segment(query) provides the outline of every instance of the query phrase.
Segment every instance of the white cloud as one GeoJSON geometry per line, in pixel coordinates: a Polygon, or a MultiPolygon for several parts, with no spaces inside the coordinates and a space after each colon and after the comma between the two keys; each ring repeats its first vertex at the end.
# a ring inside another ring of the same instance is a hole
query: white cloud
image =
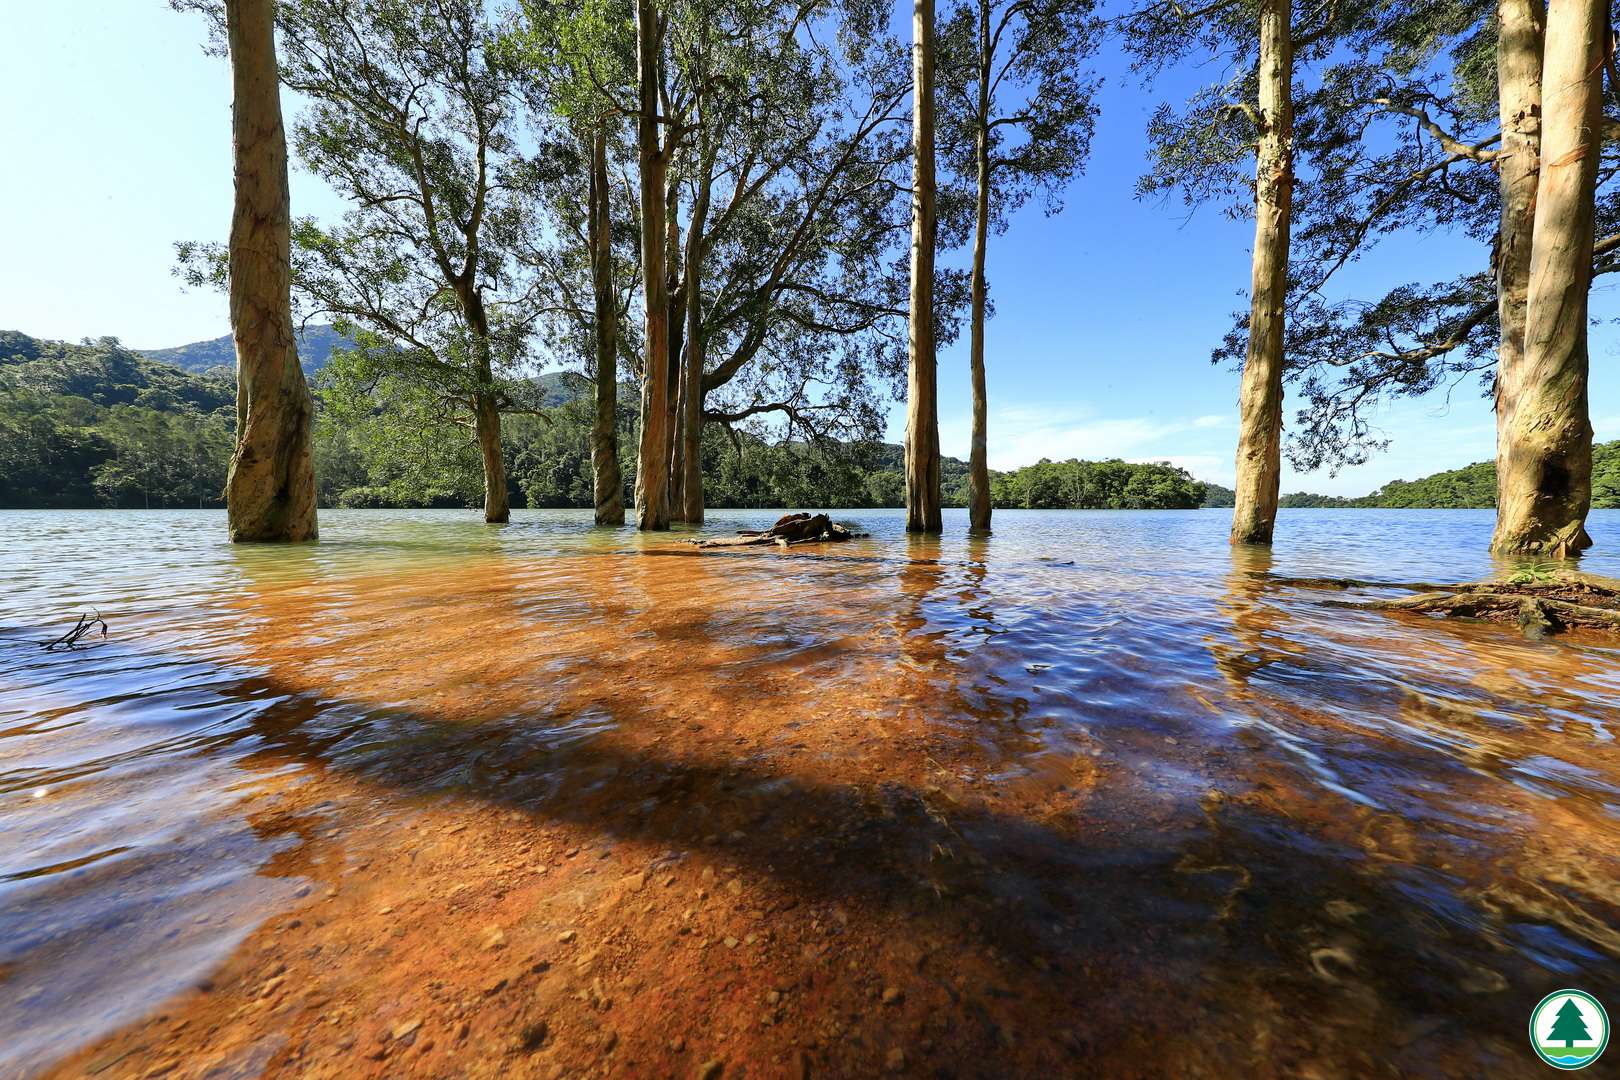
{"type": "MultiPolygon", "coordinates": [[[[1214,451],[1226,437],[1217,431],[1234,425],[1231,418],[1218,415],[1178,418],[1096,416],[1093,409],[1057,408],[1012,404],[993,410],[988,419],[989,437],[988,455],[991,468],[1010,470],[1042,460],[1119,458],[1136,461],[1171,460],[1205,478],[1225,456],[1214,451]]],[[[965,418],[942,421],[941,440],[947,451],[968,445],[970,432],[965,418]]]]}

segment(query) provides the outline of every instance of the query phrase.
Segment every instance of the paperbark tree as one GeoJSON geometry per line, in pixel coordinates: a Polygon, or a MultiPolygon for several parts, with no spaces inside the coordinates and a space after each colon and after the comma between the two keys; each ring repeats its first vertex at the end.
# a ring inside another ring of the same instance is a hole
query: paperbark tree
{"type": "Polygon", "coordinates": [[[1293,76],[1294,60],[1291,0],[1261,0],[1259,15],[1258,114],[1254,119],[1258,137],[1255,202],[1255,238],[1252,256],[1250,327],[1239,398],[1239,437],[1236,462],[1235,505],[1230,537],[1233,544],[1268,544],[1272,541],[1279,498],[1283,389],[1285,312],[1294,174],[1293,76]]]}
{"type": "Polygon", "coordinates": [[[1291,0],[1219,0],[1193,10],[1169,0],[1149,0],[1121,21],[1127,46],[1139,56],[1138,66],[1158,71],[1195,53],[1211,53],[1233,73],[1227,81],[1195,91],[1182,114],[1161,106],[1149,126],[1156,167],[1138,186],[1144,195],[1179,188],[1190,203],[1225,200],[1231,209],[1255,215],[1255,239],[1251,257],[1251,285],[1240,392],[1234,515],[1229,539],[1236,544],[1268,544],[1272,541],[1278,500],[1291,235],[1296,183],[1294,78],[1301,54],[1318,63],[1331,55],[1335,42],[1377,5],[1365,0],[1340,0],[1295,11],[1291,0]],[[1243,181],[1238,165],[1253,158],[1253,181],[1243,181]]]}
{"type": "MultiPolygon", "coordinates": [[[[502,55],[525,82],[525,93],[540,132],[562,129],[550,144],[543,138],[536,158],[537,184],[554,242],[529,249],[522,257],[540,270],[553,300],[546,310],[552,352],[569,365],[582,362],[593,374],[594,416],[590,439],[596,524],[623,525],[625,515],[618,435],[618,362],[625,351],[637,346],[623,321],[628,301],[617,279],[633,283],[639,256],[615,257],[615,191],[610,166],[623,118],[636,114],[636,41],[632,0],[592,0],[564,5],[545,0],[525,0],[501,40],[502,55]],[[579,206],[579,174],[584,173],[587,202],[579,206]]],[[[620,192],[618,220],[632,221],[636,210],[633,194],[620,192]]]]}
{"type": "Polygon", "coordinates": [[[284,42],[283,82],[312,102],[294,141],[307,167],[350,198],[351,208],[337,227],[301,222],[296,229],[296,287],[310,315],[330,313],[362,330],[359,353],[337,358],[332,377],[364,385],[391,379],[437,402],[444,418],[472,429],[483,465],[485,520],[496,524],[509,518],[509,494],[500,434],[502,412],[535,410],[534,391],[525,379],[509,377],[521,363],[540,297],[514,256],[528,230],[532,200],[520,185],[524,164],[512,134],[515,110],[514,81],[496,57],[496,30],[475,0],[449,0],[426,8],[403,0],[281,0],[277,16],[284,42]]]}
{"type": "Polygon", "coordinates": [[[1525,299],[1522,352],[1512,376],[1506,417],[1499,417],[1498,510],[1493,550],[1565,557],[1592,544],[1583,524],[1591,501],[1591,427],[1588,414],[1588,306],[1594,237],[1594,194],[1600,148],[1603,71],[1610,47],[1607,6],[1597,0],[1558,0],[1549,7],[1545,31],[1540,168],[1535,187],[1533,228],[1525,299]]]}
{"type": "Polygon", "coordinates": [[[598,123],[591,136],[589,203],[589,236],[593,282],[594,380],[595,410],[591,436],[595,523],[599,525],[623,525],[625,517],[616,420],[617,414],[618,305],[614,286],[606,123],[598,123]]]}
{"type": "Polygon", "coordinates": [[[934,74],[934,0],[913,0],[913,153],[911,273],[909,314],[907,420],[905,463],[908,532],[942,532],[940,457],[937,404],[937,363],[934,318],[935,259],[937,240],[934,74]]]}
{"type": "Polygon", "coordinates": [[[991,525],[991,494],[987,458],[986,321],[988,314],[987,248],[990,232],[1005,232],[1008,216],[1036,192],[1043,193],[1046,213],[1057,213],[1064,185],[1082,171],[1094,120],[1093,85],[1081,72],[1078,62],[1093,50],[1090,0],[973,0],[956,8],[940,36],[945,100],[939,127],[942,156],[950,169],[974,190],[973,249],[970,282],[970,374],[972,386],[972,427],[968,504],[971,533],[988,533],[991,525]]]}
{"type": "MultiPolygon", "coordinates": [[[[904,270],[899,247],[906,227],[897,180],[908,156],[901,132],[909,86],[901,50],[875,8],[843,13],[839,34],[823,41],[813,28],[837,12],[822,2],[786,7],[766,0],[714,6],[684,5],[669,26],[663,107],[681,136],[668,184],[667,266],[673,411],[672,518],[696,523],[702,521],[705,428],[718,423],[741,454],[740,426],[761,437],[780,435],[809,441],[874,438],[881,422],[872,380],[896,372],[904,270]]],[[[718,443],[708,440],[710,465],[718,443]]]]}
{"type": "Polygon", "coordinates": [[[1526,311],[1541,147],[1543,49],[1545,41],[1545,13],[1539,0],[1498,0],[1496,49],[1501,137],[1496,161],[1500,198],[1499,221],[1494,253],[1499,333],[1495,395],[1497,446],[1498,505],[1502,502],[1503,479],[1508,473],[1507,450],[1512,444],[1512,428],[1526,374],[1524,356],[1526,311]]]}
{"type": "Polygon", "coordinates": [[[644,531],[668,530],[670,524],[668,395],[669,391],[669,312],[665,262],[668,160],[660,125],[661,55],[664,30],[656,0],[636,0],[638,98],[637,129],[640,201],[645,354],[641,380],[641,428],[636,481],[637,527],[644,531]]]}
{"type": "Polygon", "coordinates": [[[710,178],[714,167],[715,155],[704,136],[703,117],[698,118],[698,143],[696,150],[699,178],[692,207],[685,251],[684,293],[686,326],[679,395],[678,422],[679,428],[677,461],[682,473],[679,485],[680,504],[679,519],[689,524],[701,524],[704,519],[701,446],[704,399],[703,379],[707,357],[707,335],[703,324],[704,308],[704,250],[712,194],[710,178]]]}
{"type": "MultiPolygon", "coordinates": [[[[1444,19],[1424,19],[1414,36],[1398,29],[1419,16],[1395,8],[1357,50],[1363,56],[1329,71],[1316,95],[1342,104],[1337,161],[1312,181],[1312,213],[1299,231],[1305,243],[1291,283],[1290,376],[1298,380],[1305,402],[1289,454],[1300,468],[1360,463],[1385,444],[1368,422],[1368,413],[1390,397],[1415,397],[1477,375],[1495,401],[1498,432],[1498,550],[1552,553],[1579,550],[1587,538],[1573,520],[1581,504],[1586,415],[1584,376],[1573,377],[1547,401],[1537,387],[1548,370],[1532,370],[1526,348],[1529,285],[1543,160],[1543,63],[1554,47],[1545,38],[1546,13],[1536,0],[1475,0],[1446,7],[1444,19]],[[1374,303],[1326,301],[1323,287],[1337,269],[1366,255],[1380,236],[1406,227],[1455,228],[1490,246],[1493,267],[1431,286],[1401,285],[1374,303]],[[1555,458],[1543,479],[1552,491],[1569,484],[1569,496],[1527,495],[1526,470],[1509,460],[1520,448],[1519,411],[1526,400],[1537,400],[1541,419],[1528,422],[1540,434],[1564,428],[1555,458]],[[1391,119],[1407,127],[1387,151],[1388,139],[1367,140],[1364,133],[1391,119]],[[1525,539],[1523,515],[1561,520],[1538,538],[1525,539]],[[1434,75],[1428,61],[1449,49],[1451,60],[1434,75]],[[1423,45],[1415,51],[1387,45],[1410,37],[1423,45]],[[1568,413],[1555,418],[1546,411],[1552,404],[1568,413]]],[[[1616,121],[1597,117],[1581,155],[1594,159],[1595,180],[1569,211],[1549,220],[1558,233],[1587,232],[1586,280],[1620,268],[1620,196],[1616,189],[1616,121]],[[1579,221],[1589,208],[1595,227],[1579,221]]],[[[1577,341],[1565,342],[1566,370],[1584,370],[1577,341]]],[[[1230,356],[1244,336],[1234,332],[1221,352],[1230,356]]]]}
{"type": "MultiPolygon", "coordinates": [[[[871,380],[896,372],[904,270],[898,246],[906,228],[897,176],[907,158],[901,132],[909,84],[902,49],[875,8],[837,12],[826,2],[787,7],[765,0],[710,5],[688,0],[659,5],[658,137],[664,160],[663,256],[667,338],[665,394],[670,520],[702,521],[704,456],[712,467],[717,441],[703,437],[708,424],[723,426],[741,448],[741,428],[761,438],[783,431],[804,440],[874,438],[882,421],[871,380]],[[840,15],[840,33],[824,40],[811,28],[840,15]]],[[[530,96],[540,113],[555,112],[572,130],[585,115],[637,116],[641,90],[630,2],[619,17],[615,0],[593,0],[567,12],[539,2],[526,3],[511,40],[535,79],[530,96]]],[[[581,273],[585,215],[572,208],[585,170],[560,153],[542,185],[553,241],[528,253],[559,293],[567,296],[546,343],[564,351],[590,336],[581,273]]],[[[620,354],[641,379],[648,370],[640,326],[620,325],[620,354]]],[[[620,282],[640,281],[640,228],[633,257],[622,251],[614,263],[620,282]]],[[[621,218],[642,217],[633,196],[621,218]]],[[[641,185],[628,181],[614,189],[627,194],[641,185]]],[[[948,304],[955,278],[945,274],[948,304]]]]}
{"type": "Polygon", "coordinates": [[[272,0],[226,0],[226,23],[233,89],[232,119],[235,166],[235,201],[229,247],[229,309],[237,359],[237,429],[227,482],[228,530],[232,541],[303,541],[317,538],[316,495],[311,446],[312,400],[298,360],[290,307],[290,218],[286,147],[280,103],[272,0]]]}

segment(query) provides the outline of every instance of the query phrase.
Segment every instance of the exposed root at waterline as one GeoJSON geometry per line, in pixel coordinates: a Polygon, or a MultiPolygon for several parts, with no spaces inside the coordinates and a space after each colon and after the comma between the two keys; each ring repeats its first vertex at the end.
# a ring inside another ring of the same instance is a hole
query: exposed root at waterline
{"type": "Polygon", "coordinates": [[[1327,602],[1332,606],[1472,618],[1518,625],[1527,638],[1536,639],[1572,628],[1620,633],[1620,589],[1575,576],[1563,576],[1542,582],[1480,582],[1451,585],[1378,583],[1351,583],[1351,579],[1283,579],[1286,583],[1318,588],[1403,588],[1417,591],[1417,595],[1402,598],[1327,602]]]}

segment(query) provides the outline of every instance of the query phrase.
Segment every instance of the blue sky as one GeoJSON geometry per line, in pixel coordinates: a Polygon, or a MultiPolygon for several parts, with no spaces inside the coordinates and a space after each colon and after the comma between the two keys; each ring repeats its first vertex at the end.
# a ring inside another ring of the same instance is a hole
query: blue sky
{"type": "MultiPolygon", "coordinates": [[[[162,0],[119,0],[101,4],[9,4],[0,27],[0,139],[9,155],[0,175],[4,260],[0,264],[0,327],[68,341],[110,333],[137,347],[164,347],[227,333],[226,302],[212,292],[185,293],[171,273],[174,240],[224,238],[230,217],[229,80],[223,61],[203,55],[201,19],[173,13],[162,0]]],[[[1172,460],[1203,479],[1231,483],[1238,377],[1207,362],[1247,284],[1252,226],[1207,208],[1190,215],[1179,203],[1137,202],[1132,187],[1144,164],[1144,126],[1159,97],[1127,78],[1123,59],[1105,56],[1102,112],[1086,173],[1069,187],[1062,214],[1049,218],[1032,205],[990,244],[989,275],[998,312],[988,331],[991,465],[1000,468],[1067,456],[1172,460]]],[[[1338,476],[1284,474],[1284,489],[1360,495],[1395,477],[1408,479],[1492,456],[1494,427],[1488,404],[1467,384],[1450,396],[1403,404],[1380,415],[1379,425],[1394,441],[1389,452],[1338,476]]],[[[1343,277],[1346,294],[1370,298],[1397,281],[1434,279],[1483,264],[1486,253],[1459,237],[1436,234],[1392,239],[1343,277]]],[[[969,428],[966,335],[940,358],[941,434],[945,453],[966,457],[969,428]]],[[[1610,377],[1619,341],[1607,324],[1594,330],[1592,412],[1598,439],[1620,438],[1620,385],[1610,377]]],[[[294,170],[294,213],[331,217],[342,211],[336,196],[294,170]]],[[[1593,292],[1594,315],[1612,315],[1612,286],[1593,292]]],[[[904,421],[896,407],[889,436],[899,440],[904,421]]]]}

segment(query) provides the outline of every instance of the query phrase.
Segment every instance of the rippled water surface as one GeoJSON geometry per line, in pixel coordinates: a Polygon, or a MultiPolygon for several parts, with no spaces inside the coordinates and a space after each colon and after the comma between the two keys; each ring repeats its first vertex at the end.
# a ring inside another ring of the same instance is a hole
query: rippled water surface
{"type": "MultiPolygon", "coordinates": [[[[1509,627],[1352,611],[1280,578],[1321,576],[1444,581],[1508,572],[1487,558],[1488,512],[1285,511],[1274,553],[1229,551],[1225,512],[1000,512],[990,540],[968,540],[958,512],[941,540],[908,539],[889,510],[842,514],[874,535],[833,549],[695,552],[683,538],[590,528],[588,513],[533,511],[498,529],[462,512],[323,512],[320,544],[283,548],[227,545],[221,513],[4,512],[0,520],[0,1076],[31,1073],[142,1017],[210,975],[265,921],[304,903],[338,830],[451,798],[676,850],[732,835],[741,860],[783,892],[928,922],[955,908],[978,911],[961,933],[1015,933],[1049,999],[1097,995],[1095,1012],[1067,1020],[1071,1050],[1158,1076],[1269,1065],[1261,1073],[1534,1074],[1522,1026],[1539,997],[1564,985],[1588,989],[1620,1014],[1620,649],[1594,636],[1530,643],[1509,627]],[[95,608],[110,633],[73,652],[39,647],[95,608]],[[810,864],[837,838],[836,886],[810,864]]],[[[1620,578],[1620,513],[1598,512],[1583,569],[1620,578]]],[[[716,512],[707,532],[769,522],[771,513],[716,512]]],[[[1057,1009],[1038,994],[1012,1009],[1057,1009]]]]}

